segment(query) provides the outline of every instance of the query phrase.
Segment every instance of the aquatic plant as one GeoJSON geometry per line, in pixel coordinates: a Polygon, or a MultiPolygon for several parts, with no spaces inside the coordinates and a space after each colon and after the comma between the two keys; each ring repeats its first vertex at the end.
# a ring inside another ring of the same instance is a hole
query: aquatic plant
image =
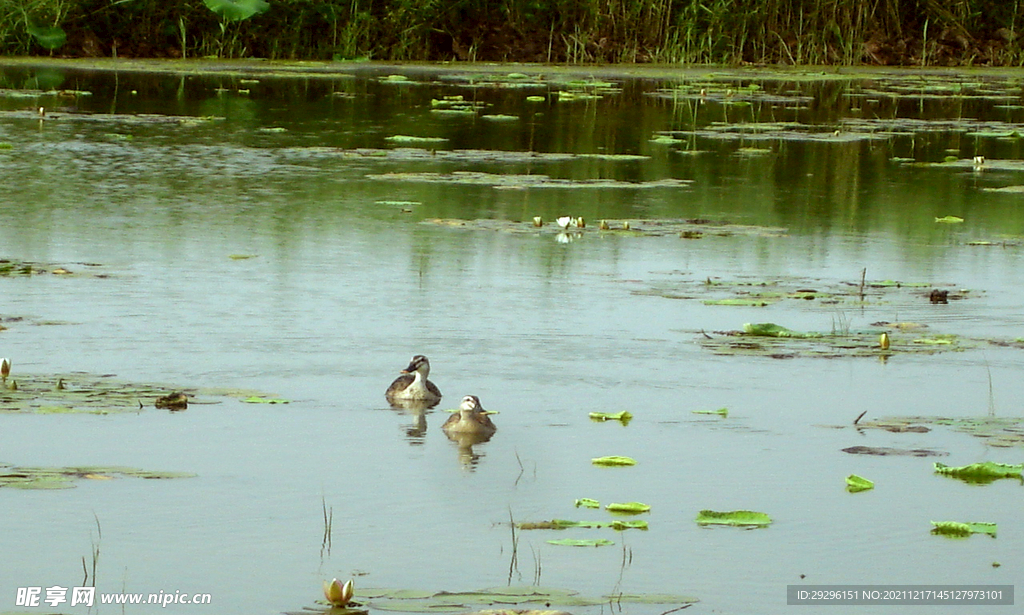
{"type": "Polygon", "coordinates": [[[344,607],[350,603],[354,595],[354,584],[352,578],[343,584],[336,578],[333,578],[330,582],[324,581],[323,586],[323,593],[328,602],[334,607],[344,607]]]}

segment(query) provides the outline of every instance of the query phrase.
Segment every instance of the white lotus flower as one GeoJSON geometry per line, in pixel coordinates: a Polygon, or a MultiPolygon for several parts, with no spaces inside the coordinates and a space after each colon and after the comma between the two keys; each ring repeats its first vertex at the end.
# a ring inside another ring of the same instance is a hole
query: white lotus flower
{"type": "Polygon", "coordinates": [[[573,218],[568,216],[563,216],[556,219],[557,224],[564,229],[567,229],[573,222],[573,218]]]}

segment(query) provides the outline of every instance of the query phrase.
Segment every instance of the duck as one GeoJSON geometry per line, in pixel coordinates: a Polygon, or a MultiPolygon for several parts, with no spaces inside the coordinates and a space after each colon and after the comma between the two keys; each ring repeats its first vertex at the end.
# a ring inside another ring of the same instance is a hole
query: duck
{"type": "Polygon", "coordinates": [[[488,416],[488,412],[484,410],[478,397],[474,395],[467,395],[462,400],[458,412],[449,417],[441,427],[445,432],[451,434],[476,434],[489,436],[496,431],[496,427],[488,416]]]}
{"type": "Polygon", "coordinates": [[[385,396],[389,401],[405,400],[439,401],[442,396],[440,391],[428,378],[430,367],[427,357],[423,355],[414,355],[406,369],[401,370],[401,375],[395,379],[386,391],[385,396]]]}

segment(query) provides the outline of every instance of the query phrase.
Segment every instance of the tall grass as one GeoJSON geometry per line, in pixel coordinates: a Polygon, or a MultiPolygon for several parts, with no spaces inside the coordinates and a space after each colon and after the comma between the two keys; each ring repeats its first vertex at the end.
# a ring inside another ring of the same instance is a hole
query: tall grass
{"type": "Polygon", "coordinates": [[[270,10],[243,20],[224,21],[200,0],[163,2],[156,0],[0,0],[0,54],[42,53],[46,51],[30,28],[57,26],[67,32],[67,41],[57,53],[132,56],[199,56],[315,59],[450,60],[515,60],[569,62],[632,62],[832,64],[845,65],[869,63],[1021,65],[1024,60],[1024,48],[1018,34],[1024,19],[1020,0],[269,0],[270,10]]]}

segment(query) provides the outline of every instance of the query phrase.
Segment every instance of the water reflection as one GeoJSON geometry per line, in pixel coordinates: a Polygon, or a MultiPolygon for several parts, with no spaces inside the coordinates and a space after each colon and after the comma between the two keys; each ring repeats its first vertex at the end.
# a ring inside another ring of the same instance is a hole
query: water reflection
{"type": "Polygon", "coordinates": [[[391,408],[398,413],[412,419],[404,428],[406,437],[411,445],[423,445],[427,430],[426,411],[435,407],[440,403],[440,398],[432,400],[410,400],[394,399],[390,400],[391,408]]]}
{"type": "Polygon", "coordinates": [[[479,444],[486,443],[493,437],[494,433],[472,433],[444,431],[449,440],[456,444],[458,451],[458,461],[463,469],[471,471],[475,470],[484,455],[475,451],[473,447],[479,444]]]}

